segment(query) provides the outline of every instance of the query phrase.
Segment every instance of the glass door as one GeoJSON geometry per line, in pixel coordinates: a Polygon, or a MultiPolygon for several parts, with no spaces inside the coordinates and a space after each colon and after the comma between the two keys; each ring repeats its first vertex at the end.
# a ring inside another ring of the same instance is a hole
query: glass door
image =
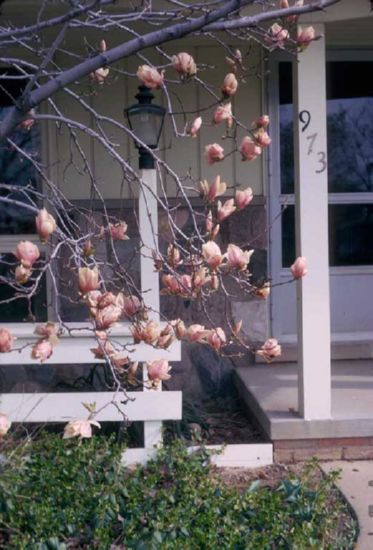
{"type": "MultiPolygon", "coordinates": [[[[373,81],[370,76],[373,70],[373,58],[360,55],[331,55],[326,65],[327,85],[327,123],[328,159],[319,156],[320,170],[327,164],[329,185],[329,246],[332,336],[333,340],[363,340],[373,336],[373,108],[373,81]]],[[[289,268],[295,257],[294,181],[292,81],[292,62],[285,61],[277,63],[277,112],[274,118],[278,132],[272,164],[270,215],[282,213],[278,222],[272,225],[271,238],[271,271],[274,283],[282,283],[289,279],[289,268]],[[275,171],[275,160],[280,169],[275,171]]],[[[296,310],[295,285],[280,285],[273,290],[272,315],[274,334],[283,341],[296,341],[296,310]]],[[[309,136],[309,148],[313,147],[312,136],[309,136]]]]}

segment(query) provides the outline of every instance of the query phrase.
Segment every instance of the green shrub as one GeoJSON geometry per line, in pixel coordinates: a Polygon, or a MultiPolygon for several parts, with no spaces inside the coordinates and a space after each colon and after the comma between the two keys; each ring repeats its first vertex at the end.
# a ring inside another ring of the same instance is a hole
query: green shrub
{"type": "Polygon", "coordinates": [[[301,479],[290,479],[282,482],[276,490],[261,488],[259,482],[255,482],[243,492],[223,485],[218,476],[211,474],[207,453],[203,451],[190,455],[179,441],[160,450],[156,459],[145,468],[125,471],[120,462],[122,448],[112,440],[98,436],[79,445],[74,441],[62,440],[56,436],[49,437],[5,454],[0,481],[0,526],[3,539],[2,548],[37,550],[79,548],[104,550],[109,548],[184,550],[202,549],[263,550],[267,549],[352,548],[355,524],[352,520],[342,533],[336,529],[341,513],[346,514],[345,505],[334,497],[330,508],[333,475],[324,478],[314,490],[301,479]]]}

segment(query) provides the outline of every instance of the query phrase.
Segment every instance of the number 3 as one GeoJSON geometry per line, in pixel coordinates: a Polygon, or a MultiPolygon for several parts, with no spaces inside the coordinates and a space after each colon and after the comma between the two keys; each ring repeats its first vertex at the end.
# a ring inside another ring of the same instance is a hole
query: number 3
{"type": "Polygon", "coordinates": [[[323,152],[318,152],[317,154],[319,158],[319,162],[321,166],[320,169],[316,170],[315,172],[319,174],[325,171],[327,167],[326,154],[326,153],[322,151],[323,152]]]}

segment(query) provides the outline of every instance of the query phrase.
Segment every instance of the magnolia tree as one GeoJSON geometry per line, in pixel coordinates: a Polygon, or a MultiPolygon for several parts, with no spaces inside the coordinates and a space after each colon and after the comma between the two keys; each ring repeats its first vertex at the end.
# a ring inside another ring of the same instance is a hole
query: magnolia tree
{"type": "MultiPolygon", "coordinates": [[[[270,293],[271,281],[254,284],[250,271],[251,249],[239,243],[219,244],[219,233],[226,220],[249,206],[253,198],[251,187],[235,188],[234,182],[226,182],[218,175],[211,181],[197,181],[189,174],[176,173],[159,152],[148,148],[123,121],[108,117],[92,106],[86,91],[87,82],[101,94],[110,93],[110,78],[122,72],[114,63],[122,59],[137,58],[137,72],[125,72],[125,77],[163,94],[174,137],[187,142],[197,137],[203,125],[220,125],[224,140],[206,145],[204,152],[205,166],[223,163],[228,156],[236,155],[235,162],[255,163],[270,144],[269,117],[261,112],[249,125],[236,116],[232,101],[247,76],[248,46],[253,41],[268,51],[285,49],[294,54],[308,47],[317,39],[313,28],[298,26],[298,16],[335,4],[339,0],[295,1],[216,0],[209,2],[170,0],[139,0],[112,8],[115,0],[42,1],[33,21],[18,27],[11,21],[0,29],[1,64],[6,68],[0,75],[0,86],[8,100],[0,125],[1,150],[8,160],[5,168],[11,171],[14,160],[35,173],[42,185],[32,185],[27,177],[17,181],[17,172],[0,185],[0,206],[10,219],[14,214],[22,228],[22,219],[29,219],[43,246],[32,240],[20,240],[11,254],[1,254],[1,285],[8,290],[2,298],[2,307],[15,307],[17,300],[29,303],[27,320],[36,322],[31,304],[47,275],[51,294],[48,321],[35,326],[35,341],[29,344],[31,357],[41,364],[51,357],[63,334],[76,334],[61,312],[61,299],[83,308],[84,327],[97,339],[91,356],[105,361],[105,367],[110,373],[111,386],[122,398],[130,384],[143,383],[154,389],[171,375],[167,359],[148,362],[145,382],[136,363],[131,360],[131,345],[140,343],[166,350],[175,339],[204,344],[222,354],[232,342],[270,361],[281,354],[280,344],[273,338],[256,347],[248,340],[240,320],[227,317],[224,327],[216,325],[209,312],[209,305],[221,295],[230,300],[228,280],[233,280],[240,293],[267,299],[270,293]],[[120,215],[112,216],[101,193],[81,139],[87,136],[98,143],[121,169],[124,181],[141,188],[146,185],[133,162],[111,139],[108,125],[121,130],[152,156],[160,182],[167,176],[177,188],[178,198],[193,220],[191,232],[186,235],[175,219],[165,191],[157,196],[158,207],[166,217],[171,238],[166,249],[145,250],[141,245],[133,250],[137,256],[153,254],[155,270],[159,272],[162,293],[170,297],[200,303],[201,324],[186,324],[183,319],[160,315],[161,323],[155,321],[132,271],[116,253],[116,242],[129,246],[129,222],[120,215]],[[90,182],[87,198],[93,193],[96,197],[95,206],[80,206],[66,196],[40,159],[27,149],[27,136],[37,128],[50,123],[67,130],[71,147],[78,155],[90,182]],[[165,45],[183,37],[197,38],[205,36],[219,45],[227,73],[218,88],[206,83],[204,77],[214,66],[200,70],[199,60],[186,51],[166,52],[165,45]],[[175,114],[181,107],[174,105],[175,89],[190,86],[192,82],[205,91],[210,100],[196,112],[183,111],[183,124],[175,114]],[[97,49],[88,48],[86,57],[69,48],[69,33],[73,28],[81,31],[83,44],[85,33],[95,31],[97,49]],[[91,119],[89,124],[60,109],[56,93],[64,94],[81,106],[91,119]],[[120,346],[112,335],[113,327],[124,320],[129,323],[133,341],[120,346]],[[157,67],[145,56],[150,48],[155,49],[164,63],[157,67]],[[110,48],[110,33],[115,30],[123,33],[123,43],[110,48]],[[111,250],[110,261],[96,254],[103,240],[111,250]],[[23,81],[22,90],[16,95],[5,84],[23,81]],[[190,197],[201,196],[203,208],[193,208],[190,197]],[[51,4],[60,10],[56,15],[46,16],[45,10],[51,4]],[[63,52],[66,65],[57,62],[55,55],[63,52]],[[243,45],[238,49],[228,46],[233,40],[243,45]],[[95,213],[98,207],[102,214],[99,222],[95,213]],[[69,290],[62,284],[67,277],[69,290]]],[[[91,409],[86,420],[70,422],[65,428],[65,437],[91,437],[96,411],[91,409]]],[[[17,353],[19,347],[10,327],[0,329],[0,353],[17,353]]],[[[295,280],[307,273],[306,259],[298,257],[290,269],[295,280]]],[[[5,410],[0,416],[0,438],[8,431],[10,424],[5,410]]]]}

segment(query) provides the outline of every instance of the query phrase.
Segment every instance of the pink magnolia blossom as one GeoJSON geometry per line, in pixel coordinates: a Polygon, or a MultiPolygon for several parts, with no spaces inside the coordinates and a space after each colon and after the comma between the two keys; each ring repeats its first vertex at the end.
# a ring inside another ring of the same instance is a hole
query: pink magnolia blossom
{"type": "Polygon", "coordinates": [[[183,274],[180,276],[175,276],[171,274],[164,274],[162,277],[162,282],[165,287],[162,292],[166,294],[177,295],[188,297],[192,289],[192,283],[191,276],[187,274],[183,274]]]}
{"type": "Polygon", "coordinates": [[[243,69],[242,64],[242,60],[243,60],[241,51],[238,49],[236,49],[233,55],[233,58],[227,56],[225,59],[230,68],[233,73],[237,73],[239,66],[243,69]]]}
{"type": "Polygon", "coordinates": [[[111,363],[118,372],[124,372],[124,367],[130,363],[129,357],[125,354],[120,352],[115,352],[110,355],[110,359],[111,363]]]}
{"type": "Polygon", "coordinates": [[[106,332],[102,331],[96,331],[95,335],[96,335],[98,346],[97,348],[91,348],[91,352],[93,353],[95,358],[100,359],[106,359],[108,355],[110,358],[115,352],[115,351],[110,341],[106,332]]]}
{"type": "Polygon", "coordinates": [[[161,330],[158,324],[154,321],[150,321],[146,324],[136,323],[131,329],[135,344],[140,342],[143,341],[148,344],[155,344],[160,335],[161,330]]]}
{"type": "Polygon", "coordinates": [[[32,274],[32,269],[21,264],[16,267],[15,272],[15,278],[16,282],[20,284],[24,284],[28,281],[32,274]]]}
{"type": "Polygon", "coordinates": [[[79,439],[88,438],[92,438],[92,426],[101,427],[97,421],[89,420],[74,420],[76,421],[71,421],[65,426],[64,431],[63,438],[67,439],[75,437],[79,437],[79,439]]]}
{"type": "Polygon", "coordinates": [[[213,241],[209,241],[202,245],[202,253],[203,257],[210,269],[215,270],[220,266],[224,259],[219,246],[213,241]]]}
{"type": "Polygon", "coordinates": [[[85,295],[85,302],[90,309],[93,316],[95,316],[99,301],[102,296],[102,293],[98,290],[94,290],[89,292],[85,295]]]}
{"type": "Polygon", "coordinates": [[[33,243],[29,241],[20,241],[17,245],[16,249],[13,253],[25,268],[31,268],[35,262],[39,259],[40,253],[38,247],[33,243]]]}
{"type": "Polygon", "coordinates": [[[233,213],[236,211],[236,207],[234,204],[234,199],[229,199],[222,204],[221,201],[218,201],[217,206],[217,219],[221,222],[231,215],[233,213]]]}
{"type": "Polygon", "coordinates": [[[132,317],[141,311],[143,307],[141,302],[138,297],[133,295],[128,295],[130,296],[125,296],[123,300],[123,311],[125,316],[128,317],[132,317]]]}
{"type": "Polygon", "coordinates": [[[96,301],[96,307],[99,309],[103,309],[109,306],[114,306],[123,307],[123,297],[122,293],[118,293],[118,295],[115,295],[111,292],[107,292],[103,293],[95,291],[93,291],[88,299],[96,301]]]}
{"type": "Polygon", "coordinates": [[[298,257],[295,261],[290,267],[292,275],[293,275],[294,279],[299,279],[303,277],[307,274],[308,271],[306,258],[304,257],[298,257]]]}
{"type": "Polygon", "coordinates": [[[127,369],[127,379],[128,383],[132,385],[136,385],[138,381],[137,380],[136,376],[139,365],[138,362],[130,362],[130,363],[127,369]]]}
{"type": "Polygon", "coordinates": [[[31,355],[32,359],[38,360],[42,363],[52,356],[53,352],[53,345],[50,339],[44,339],[44,338],[37,341],[32,348],[31,355]]]}
{"type": "Polygon", "coordinates": [[[208,273],[206,268],[205,267],[201,267],[193,273],[192,278],[192,284],[193,290],[200,290],[203,286],[211,282],[211,277],[208,273]]]}
{"type": "Polygon", "coordinates": [[[128,240],[129,238],[127,234],[128,225],[125,221],[121,221],[115,224],[109,224],[109,229],[111,236],[114,240],[128,240]]]}
{"type": "Polygon", "coordinates": [[[59,331],[59,326],[52,322],[48,322],[42,325],[39,325],[35,328],[34,333],[45,338],[56,338],[59,331]]]}
{"type": "Polygon", "coordinates": [[[171,377],[170,373],[171,367],[168,362],[168,361],[164,359],[160,359],[149,363],[147,363],[147,369],[148,377],[150,381],[157,385],[162,381],[169,380],[171,377]]]}
{"type": "Polygon", "coordinates": [[[267,132],[262,128],[255,133],[255,142],[262,148],[269,146],[272,140],[271,139],[267,132]]]}
{"type": "Polygon", "coordinates": [[[210,240],[214,240],[218,234],[220,230],[220,225],[218,224],[214,225],[211,211],[209,211],[206,217],[205,225],[206,229],[206,230],[209,234],[210,240]]]}
{"type": "Polygon", "coordinates": [[[212,211],[210,210],[207,215],[206,218],[205,224],[206,230],[210,234],[213,228],[213,222],[212,211]]]}
{"type": "Polygon", "coordinates": [[[205,343],[209,331],[205,329],[206,328],[202,325],[197,324],[193,324],[188,327],[187,332],[188,341],[193,342],[205,343]]]}
{"type": "Polygon", "coordinates": [[[205,200],[209,202],[213,202],[217,197],[223,195],[225,192],[227,187],[226,183],[221,181],[220,175],[217,175],[214,181],[211,185],[205,180],[200,182],[200,191],[201,195],[205,200]]]}
{"type": "Polygon", "coordinates": [[[90,73],[90,77],[92,81],[97,83],[98,84],[102,85],[105,81],[108,76],[110,71],[109,68],[105,67],[101,67],[90,73]]]}
{"type": "Polygon", "coordinates": [[[186,52],[182,52],[172,57],[172,63],[173,67],[177,72],[179,74],[183,77],[189,77],[194,76],[197,72],[197,67],[195,62],[192,56],[186,52]]]}
{"type": "Polygon", "coordinates": [[[232,106],[230,101],[229,103],[223,104],[224,105],[219,105],[216,109],[213,116],[213,122],[214,124],[218,124],[222,122],[225,122],[228,128],[231,128],[233,124],[232,106]]]}
{"type": "Polygon", "coordinates": [[[268,29],[266,37],[266,42],[273,48],[284,48],[286,40],[289,38],[289,31],[277,23],[275,23],[268,29]]]}
{"type": "Polygon", "coordinates": [[[44,208],[39,211],[39,212],[35,219],[36,229],[39,236],[42,242],[46,242],[51,234],[55,231],[57,226],[54,217],[44,208]]]}
{"type": "Polygon", "coordinates": [[[243,271],[247,269],[247,266],[250,261],[252,255],[254,251],[252,250],[248,251],[244,251],[237,246],[233,244],[229,244],[228,246],[226,255],[227,259],[227,266],[232,269],[237,269],[243,271]]]}
{"type": "Polygon", "coordinates": [[[235,197],[235,202],[238,210],[241,210],[245,208],[253,199],[253,192],[251,188],[252,187],[249,187],[243,190],[236,190],[235,197]]]}
{"type": "Polygon", "coordinates": [[[271,362],[274,358],[281,356],[281,347],[278,342],[277,339],[271,338],[266,340],[266,341],[261,348],[256,351],[257,355],[262,356],[267,362],[271,362]]]}
{"type": "Polygon", "coordinates": [[[4,413],[0,413],[0,438],[2,438],[6,435],[9,430],[11,426],[11,422],[8,416],[4,413]]]}
{"type": "Polygon", "coordinates": [[[262,128],[265,129],[267,128],[270,122],[270,119],[268,115],[263,115],[257,119],[252,123],[252,127],[254,130],[262,128]]]}
{"type": "Polygon", "coordinates": [[[151,89],[155,89],[159,88],[163,86],[164,78],[164,70],[160,73],[154,68],[147,65],[143,65],[138,67],[137,75],[138,79],[147,87],[151,89]]]}
{"type": "Polygon", "coordinates": [[[238,87],[238,82],[236,77],[234,73],[228,73],[225,77],[223,82],[222,89],[221,87],[222,92],[225,97],[229,97],[233,96],[236,92],[238,87]]]}
{"type": "Polygon", "coordinates": [[[95,316],[95,322],[97,330],[106,330],[111,327],[118,322],[122,314],[122,308],[115,305],[109,305],[101,309],[98,310],[95,316]]]}
{"type": "Polygon", "coordinates": [[[305,50],[309,45],[310,43],[316,39],[315,30],[312,26],[310,26],[303,28],[299,26],[297,38],[297,44],[301,51],[305,50]]]}
{"type": "Polygon", "coordinates": [[[162,329],[159,337],[156,343],[156,346],[163,349],[167,349],[173,342],[175,339],[174,329],[172,325],[169,323],[162,329]]]}
{"type": "Polygon", "coordinates": [[[181,319],[171,320],[171,324],[174,330],[177,339],[183,339],[186,334],[186,328],[184,323],[181,319]]]}
{"type": "Polygon", "coordinates": [[[192,137],[197,137],[199,131],[202,125],[202,117],[197,117],[189,126],[186,133],[192,137]]]}
{"type": "Polygon", "coordinates": [[[210,330],[207,337],[207,343],[217,351],[220,351],[221,347],[225,345],[226,343],[226,336],[222,328],[218,327],[217,328],[210,330]]]}
{"type": "MultiPolygon", "coordinates": [[[[90,74],[90,78],[99,84],[103,84],[109,73],[109,69],[104,67],[101,67],[90,74]]],[[[106,41],[102,38],[99,45],[99,49],[100,53],[104,53],[107,49],[106,41]]]]}
{"type": "Polygon", "coordinates": [[[84,267],[79,269],[78,275],[79,289],[81,294],[85,295],[90,292],[96,290],[99,286],[99,273],[97,267],[92,268],[84,267]]]}
{"type": "Polygon", "coordinates": [[[250,136],[245,136],[242,141],[239,150],[242,156],[242,161],[248,161],[255,160],[259,156],[260,156],[262,152],[262,148],[258,145],[255,142],[250,136]]]}
{"type": "Polygon", "coordinates": [[[179,249],[173,244],[170,244],[167,249],[167,261],[170,266],[174,268],[178,266],[181,260],[181,257],[179,249]]]}
{"type": "Polygon", "coordinates": [[[205,147],[205,153],[208,165],[212,165],[216,162],[221,161],[224,159],[224,149],[219,144],[215,143],[211,144],[210,144],[205,147]]]}
{"type": "Polygon", "coordinates": [[[8,329],[4,328],[0,328],[0,353],[6,353],[11,351],[13,344],[14,339],[12,335],[8,329]]]}

